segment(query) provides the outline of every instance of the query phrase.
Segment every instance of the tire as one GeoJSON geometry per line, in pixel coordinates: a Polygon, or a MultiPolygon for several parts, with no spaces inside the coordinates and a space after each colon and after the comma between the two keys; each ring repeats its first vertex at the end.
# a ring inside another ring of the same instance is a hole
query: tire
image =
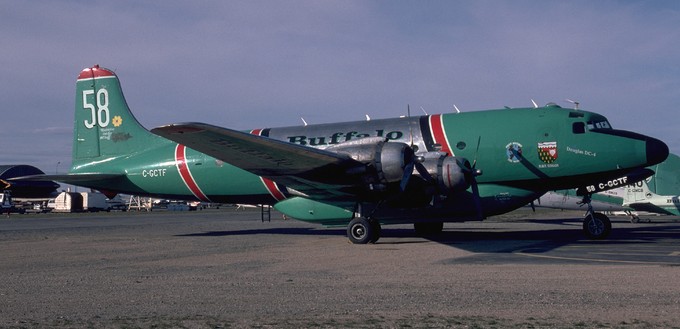
{"type": "Polygon", "coordinates": [[[605,215],[601,213],[588,214],[585,218],[583,224],[583,232],[586,237],[590,239],[598,240],[605,239],[611,232],[611,222],[609,218],[605,215]]]}
{"type": "Polygon", "coordinates": [[[347,235],[350,241],[354,244],[365,244],[377,241],[379,234],[376,234],[376,228],[375,224],[373,224],[366,218],[359,217],[351,220],[347,228],[347,235]]]}

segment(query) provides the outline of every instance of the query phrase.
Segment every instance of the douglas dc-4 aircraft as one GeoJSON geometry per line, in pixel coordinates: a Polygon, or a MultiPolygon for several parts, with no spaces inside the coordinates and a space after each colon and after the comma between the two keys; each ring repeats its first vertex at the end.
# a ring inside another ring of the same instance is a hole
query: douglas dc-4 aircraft
{"type": "MultiPolygon", "coordinates": [[[[435,233],[442,230],[444,222],[477,220],[518,209],[551,189],[588,188],[600,181],[617,178],[663,161],[668,155],[668,147],[659,140],[631,132],[613,129],[605,117],[595,113],[551,105],[535,108],[493,110],[302,126],[238,131],[202,123],[171,124],[147,131],[134,117],[126,104],[118,78],[111,70],[95,66],[83,70],[77,78],[72,167],[67,175],[45,175],[38,177],[88,187],[110,193],[121,193],[222,203],[269,204],[289,217],[326,225],[346,225],[349,241],[359,244],[372,243],[379,239],[382,224],[413,223],[419,233],[435,233]]],[[[602,214],[589,212],[584,221],[584,233],[590,238],[605,238],[611,229],[610,220],[602,214]]]]}

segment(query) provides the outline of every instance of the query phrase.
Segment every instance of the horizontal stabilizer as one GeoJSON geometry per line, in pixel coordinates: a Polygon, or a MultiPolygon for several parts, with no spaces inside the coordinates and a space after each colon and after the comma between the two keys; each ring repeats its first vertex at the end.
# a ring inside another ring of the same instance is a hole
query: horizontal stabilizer
{"type": "Polygon", "coordinates": [[[12,181],[22,181],[26,182],[31,181],[55,181],[69,184],[78,185],[78,183],[114,179],[124,177],[126,174],[118,173],[78,173],[76,174],[56,174],[52,175],[48,174],[44,174],[16,177],[7,180],[12,181]]]}

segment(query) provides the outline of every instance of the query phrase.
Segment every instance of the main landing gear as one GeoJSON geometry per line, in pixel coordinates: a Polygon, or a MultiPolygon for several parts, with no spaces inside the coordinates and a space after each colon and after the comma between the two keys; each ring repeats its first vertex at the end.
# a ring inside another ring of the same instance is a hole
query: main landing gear
{"type": "Polygon", "coordinates": [[[380,223],[375,219],[370,219],[362,217],[357,217],[351,220],[347,228],[347,235],[350,241],[355,244],[363,244],[374,243],[380,238],[381,228],[380,223]]]}
{"type": "MultiPolygon", "coordinates": [[[[630,222],[633,223],[638,223],[642,221],[642,219],[636,214],[629,210],[626,210],[625,212],[630,218],[630,222]]],[[[651,219],[647,218],[649,219],[643,220],[649,223],[651,222],[651,219]]]]}
{"type": "MultiPolygon", "coordinates": [[[[362,244],[375,243],[380,238],[381,230],[381,226],[377,219],[369,219],[362,217],[357,217],[351,220],[347,228],[347,235],[350,241],[355,244],[362,244]]],[[[417,235],[422,236],[431,236],[439,234],[443,231],[443,222],[425,222],[423,223],[415,223],[414,227],[417,235]]]]}
{"type": "Polygon", "coordinates": [[[597,240],[604,239],[610,234],[611,230],[611,222],[609,218],[605,215],[601,213],[594,212],[591,203],[591,194],[586,194],[583,198],[582,204],[587,204],[588,208],[583,224],[583,232],[586,237],[597,240]]]}

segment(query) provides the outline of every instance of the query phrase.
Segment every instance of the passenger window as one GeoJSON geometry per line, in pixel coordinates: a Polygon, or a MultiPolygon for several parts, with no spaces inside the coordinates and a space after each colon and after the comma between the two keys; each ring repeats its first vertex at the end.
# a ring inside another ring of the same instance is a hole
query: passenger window
{"type": "Polygon", "coordinates": [[[585,124],[582,122],[574,122],[572,126],[572,130],[574,134],[581,134],[585,133],[585,124]]]}

